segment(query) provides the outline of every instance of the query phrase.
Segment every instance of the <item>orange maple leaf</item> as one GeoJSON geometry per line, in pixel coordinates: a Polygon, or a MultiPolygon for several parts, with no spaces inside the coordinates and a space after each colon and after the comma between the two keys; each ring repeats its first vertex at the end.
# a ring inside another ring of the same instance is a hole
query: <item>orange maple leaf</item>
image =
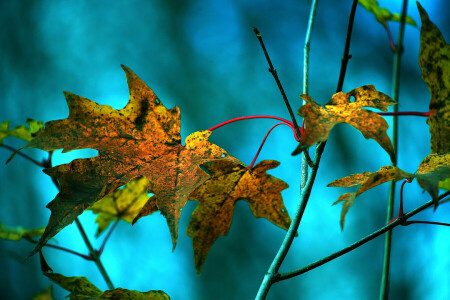
{"type": "Polygon", "coordinates": [[[181,146],[180,127],[180,112],[177,106],[168,110],[149,87],[127,67],[122,66],[126,75],[131,98],[123,109],[117,110],[107,105],[100,105],[88,99],[70,93],[64,92],[69,109],[69,115],[67,119],[52,121],[45,124],[45,129],[41,131],[23,148],[37,148],[49,151],[62,148],[64,152],[76,149],[91,148],[100,151],[97,157],[76,160],[43,171],[59,181],[61,189],[56,198],[46,206],[51,210],[51,215],[45,231],[31,255],[39,251],[46,242],[63,228],[73,222],[77,216],[95,202],[134,179],[144,176],[149,180],[147,191],[157,196],[157,205],[167,221],[175,248],[178,231],[178,223],[181,211],[188,199],[189,194],[210,176],[200,169],[199,165],[209,161],[225,158],[240,164],[237,159],[227,155],[226,151],[208,141],[210,131],[195,132],[186,138],[185,146],[181,146]]]}
{"type": "Polygon", "coordinates": [[[365,109],[360,109],[363,107],[372,107],[383,111],[387,111],[387,106],[395,104],[395,101],[384,93],[377,91],[373,85],[365,85],[357,88],[347,93],[340,92],[333,95],[331,99],[326,105],[322,106],[318,105],[311,97],[305,94],[300,96],[308,103],[300,108],[298,112],[305,120],[305,127],[304,132],[301,137],[300,143],[293,153],[294,155],[321,141],[326,141],[331,130],[337,123],[346,123],[351,125],[357,129],[368,139],[375,139],[390,156],[393,162],[395,159],[394,150],[389,137],[386,132],[389,126],[385,120],[376,113],[365,109]],[[349,101],[351,97],[355,98],[354,102],[349,101]]]}

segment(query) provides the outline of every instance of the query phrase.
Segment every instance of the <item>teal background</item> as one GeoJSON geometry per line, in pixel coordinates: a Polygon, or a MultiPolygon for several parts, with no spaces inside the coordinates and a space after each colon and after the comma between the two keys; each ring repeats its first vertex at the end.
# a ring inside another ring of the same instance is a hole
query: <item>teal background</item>
{"type": "MultiPolygon", "coordinates": [[[[181,138],[195,131],[206,129],[228,119],[249,115],[272,115],[290,119],[252,29],[259,28],[294,110],[301,105],[303,48],[310,1],[42,1],[0,1],[0,121],[11,120],[11,127],[24,123],[27,118],[49,121],[68,117],[68,109],[61,91],[66,90],[118,109],[129,101],[126,80],[119,64],[126,64],[153,89],[166,107],[180,106],[182,119],[181,138]]],[[[174,299],[253,299],[285,233],[264,219],[254,218],[247,204],[241,200],[237,205],[229,236],[219,238],[210,251],[201,276],[195,274],[191,239],[184,234],[195,203],[188,203],[181,218],[178,246],[173,253],[167,224],[159,213],[140,220],[135,226],[121,222],[108,243],[102,259],[115,286],[142,291],[161,288],[174,299]]],[[[327,188],[325,184],[349,174],[376,170],[389,163],[388,155],[373,140],[367,140],[351,126],[339,125],[332,131],[300,230],[280,271],[286,271],[301,267],[348,245],[379,228],[385,223],[387,183],[360,196],[348,214],[344,232],[339,229],[340,205],[330,206],[343,193],[354,189],[327,188]]],[[[395,229],[392,256],[391,299],[450,299],[450,230],[441,226],[415,225],[395,229]]],[[[350,253],[302,276],[275,284],[270,291],[268,299],[378,299],[384,240],[379,238],[350,253]]],[[[58,193],[50,180],[40,169],[18,156],[9,165],[0,165],[0,221],[8,226],[41,227],[48,223],[49,211],[45,206],[58,193]]],[[[336,89],[351,1],[320,0],[311,43],[310,94],[318,103],[325,104],[336,89]]],[[[350,51],[353,57],[350,61],[344,86],[344,92],[365,84],[374,84],[378,90],[391,94],[392,55],[385,30],[370,13],[358,6],[350,51]]],[[[0,241],[0,293],[2,299],[27,299],[50,284],[49,280],[40,274],[38,255],[21,262],[34,245],[27,242],[0,241]]],[[[427,111],[430,96],[418,65],[420,19],[414,1],[409,1],[408,12],[419,25],[418,29],[407,25],[401,74],[400,111],[427,111]]],[[[269,137],[258,160],[273,159],[281,161],[281,166],[268,172],[289,183],[290,187],[282,193],[288,211],[293,215],[299,195],[300,157],[289,156],[296,144],[289,127],[278,127],[269,137]]],[[[266,132],[276,122],[271,120],[246,120],[215,130],[211,140],[249,165],[266,132]]],[[[423,117],[402,117],[399,121],[399,167],[413,173],[423,158],[430,152],[428,127],[423,117]]],[[[94,264],[72,255],[51,249],[44,249],[44,254],[53,270],[66,276],[85,276],[102,290],[107,288],[94,264]]],[[[422,4],[448,41],[450,32],[449,2],[434,0],[422,4]]],[[[87,250],[75,226],[71,225],[60,232],[52,242],[83,253],[87,250]]],[[[430,199],[415,183],[405,186],[405,209],[410,210],[430,199]]],[[[442,205],[434,214],[430,208],[414,219],[449,222],[450,206],[442,205]]],[[[68,163],[75,158],[97,155],[94,150],[79,150],[64,154],[56,151],[54,164],[68,163]]],[[[86,211],[80,218],[95,246],[99,247],[103,239],[94,240],[96,216],[86,211]]],[[[401,8],[401,1],[384,1],[380,4],[398,13],[401,8]]],[[[24,152],[38,159],[46,157],[43,151],[32,149],[24,152]]],[[[4,143],[19,148],[24,142],[8,138],[4,143]]],[[[69,293],[55,286],[54,291],[57,300],[69,293]]],[[[0,147],[0,161],[6,161],[11,153],[0,147]]],[[[395,38],[399,25],[393,22],[390,27],[395,38]]]]}

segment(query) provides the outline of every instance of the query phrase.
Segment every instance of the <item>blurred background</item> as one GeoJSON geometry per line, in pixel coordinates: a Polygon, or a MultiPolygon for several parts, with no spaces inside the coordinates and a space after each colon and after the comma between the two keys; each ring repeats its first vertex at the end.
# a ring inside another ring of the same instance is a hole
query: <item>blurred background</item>
{"type": "MultiPolygon", "coordinates": [[[[206,129],[228,119],[250,115],[272,115],[290,119],[252,28],[259,27],[294,111],[301,106],[303,46],[311,1],[162,1],[41,1],[0,1],[1,46],[0,91],[0,121],[9,120],[12,128],[23,123],[29,118],[46,121],[67,118],[68,110],[62,91],[66,90],[120,110],[129,98],[125,76],[119,64],[127,65],[150,86],[168,108],[179,106],[182,118],[181,134],[183,139],[192,132],[206,129]]],[[[101,257],[115,286],[138,291],[161,289],[174,299],[253,299],[286,232],[264,219],[254,218],[246,202],[240,201],[236,206],[229,236],[219,238],[212,248],[200,276],[195,273],[191,239],[184,234],[196,202],[189,202],[183,211],[177,248],[173,253],[170,235],[165,220],[157,213],[142,219],[134,226],[120,221],[101,257]]],[[[345,231],[341,232],[339,225],[341,205],[330,206],[342,194],[356,189],[327,188],[326,184],[345,175],[367,171],[372,172],[389,163],[389,157],[376,142],[366,139],[352,126],[338,125],[333,130],[322,159],[316,182],[297,237],[282,267],[282,272],[301,267],[349,245],[384,225],[388,184],[377,187],[359,197],[347,215],[345,231]]],[[[394,229],[390,294],[392,299],[450,299],[450,230],[441,226],[414,225],[394,229]]],[[[275,284],[270,291],[268,299],[378,299],[382,265],[384,238],[378,238],[350,253],[304,275],[275,284]]],[[[17,156],[10,164],[0,166],[0,221],[8,226],[41,227],[46,225],[51,212],[44,206],[55,197],[57,190],[40,168],[17,156]]],[[[351,1],[320,0],[312,36],[310,62],[310,95],[320,104],[326,103],[336,89],[351,1]]],[[[377,89],[390,95],[393,59],[386,32],[370,13],[358,6],[350,51],[353,56],[349,63],[343,92],[366,84],[374,84],[377,89]]],[[[22,262],[33,246],[28,242],[12,242],[0,240],[0,292],[3,299],[28,299],[51,284],[47,278],[41,275],[38,255],[22,262]]],[[[400,111],[427,111],[430,95],[418,65],[420,21],[415,2],[409,1],[408,11],[419,27],[406,26],[400,90],[400,111]]],[[[287,182],[291,187],[282,193],[287,209],[293,215],[299,197],[300,157],[289,155],[297,145],[288,127],[278,127],[269,137],[258,160],[271,159],[280,161],[281,165],[269,173],[287,182]]],[[[216,130],[210,140],[249,165],[266,132],[276,121],[259,119],[238,122],[216,130]]],[[[424,117],[400,117],[399,168],[413,173],[423,158],[430,153],[428,126],[424,117]]],[[[102,290],[108,289],[95,264],[64,252],[44,248],[44,254],[53,270],[66,276],[85,276],[102,290]]],[[[421,3],[448,42],[450,36],[449,1],[435,0],[421,3]]],[[[60,232],[53,242],[85,254],[87,250],[76,227],[72,224],[60,232]]],[[[405,209],[410,210],[430,199],[415,182],[405,187],[405,209]]],[[[414,219],[449,222],[450,205],[443,205],[434,213],[429,208],[414,219]]],[[[64,154],[56,150],[54,164],[69,163],[73,158],[95,156],[95,150],[79,150],[64,154]]],[[[88,211],[79,217],[95,247],[99,247],[103,239],[93,240],[96,229],[94,214],[88,211]]],[[[401,12],[401,1],[381,0],[380,4],[394,12],[401,12]]],[[[32,149],[23,151],[38,160],[47,156],[44,151],[32,149]]],[[[54,292],[56,299],[63,299],[69,293],[55,285],[54,292]]],[[[25,143],[12,138],[5,140],[5,144],[18,148],[25,143]]],[[[0,161],[5,162],[11,153],[0,147],[0,161]]],[[[396,42],[399,24],[391,22],[390,28],[396,42]]]]}

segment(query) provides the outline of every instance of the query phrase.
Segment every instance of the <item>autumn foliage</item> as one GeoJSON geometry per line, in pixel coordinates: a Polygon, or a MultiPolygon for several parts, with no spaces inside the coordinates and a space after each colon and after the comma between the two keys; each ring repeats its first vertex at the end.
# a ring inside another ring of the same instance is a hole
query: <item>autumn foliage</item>
{"type": "MultiPolygon", "coordinates": [[[[27,239],[37,244],[28,256],[40,253],[50,240],[86,210],[94,211],[98,225],[97,236],[102,235],[112,224],[122,220],[133,224],[144,217],[157,212],[165,217],[175,250],[179,233],[178,226],[182,210],[188,201],[198,201],[190,219],[186,234],[192,238],[195,268],[200,275],[209,251],[219,237],[228,235],[237,201],[246,200],[255,218],[264,218],[286,231],[292,222],[280,193],[289,187],[284,181],[267,173],[281,164],[276,160],[264,160],[250,167],[208,140],[213,131],[207,130],[191,133],[182,144],[180,133],[181,120],[179,107],[168,109],[149,87],[128,67],[122,66],[126,76],[130,97],[125,107],[118,110],[71,93],[64,92],[70,114],[66,119],[43,122],[28,120],[28,126],[9,127],[9,122],[0,123],[0,145],[6,138],[15,137],[28,142],[9,159],[24,149],[35,148],[50,152],[61,148],[65,152],[77,149],[91,148],[98,151],[98,155],[92,158],[76,159],[69,163],[56,166],[45,165],[44,172],[53,179],[59,189],[57,196],[46,205],[52,213],[45,228],[32,230],[8,227],[0,223],[0,238],[14,240],[27,239]]],[[[377,171],[354,174],[332,181],[328,187],[355,187],[356,191],[342,194],[334,203],[343,203],[340,224],[344,229],[345,218],[358,196],[370,189],[386,182],[417,179],[418,184],[431,196],[437,209],[439,202],[439,187],[444,188],[450,176],[450,61],[450,48],[437,27],[430,21],[426,11],[418,4],[422,21],[420,54],[419,61],[423,79],[429,86],[431,97],[427,122],[431,132],[431,152],[417,168],[416,173],[408,173],[395,166],[383,166],[377,171]]],[[[331,95],[329,102],[322,106],[306,94],[299,96],[307,103],[299,108],[298,113],[304,120],[300,142],[293,154],[305,153],[312,146],[326,141],[336,124],[343,123],[353,126],[366,138],[375,140],[395,163],[396,154],[387,130],[389,125],[378,111],[386,112],[396,101],[370,84],[331,95]]],[[[112,298],[155,299],[170,299],[163,291],[136,292],[119,288],[103,292],[83,277],[69,277],[45,271],[45,276],[69,291],[71,299],[108,299],[112,298]]],[[[400,15],[379,8],[376,1],[359,1],[365,8],[373,13],[378,21],[387,29],[387,21],[400,21],[400,15]]],[[[415,21],[408,17],[405,22],[415,26],[415,21]]]]}

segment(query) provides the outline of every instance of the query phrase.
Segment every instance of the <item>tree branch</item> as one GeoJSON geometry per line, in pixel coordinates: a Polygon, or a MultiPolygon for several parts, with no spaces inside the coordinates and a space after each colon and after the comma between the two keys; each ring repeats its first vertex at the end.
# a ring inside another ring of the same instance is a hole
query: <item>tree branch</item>
{"type": "MultiPolygon", "coordinates": [[[[397,101],[393,108],[394,113],[398,113],[399,94],[400,78],[401,56],[403,48],[403,40],[406,17],[407,5],[407,0],[403,0],[402,14],[401,17],[400,28],[397,47],[392,48],[397,50],[394,53],[393,74],[392,85],[393,99],[397,101]]],[[[380,300],[387,300],[389,295],[390,269],[390,261],[392,242],[392,231],[388,231],[385,236],[385,242],[383,264],[383,268],[380,291],[380,300]]],[[[392,180],[389,184],[389,189],[386,219],[388,223],[393,217],[393,210],[395,198],[396,182],[392,180]]],[[[394,114],[393,116],[392,133],[392,141],[395,154],[395,161],[391,164],[396,167],[398,143],[398,116],[394,114]]]]}
{"type": "MultiPolygon", "coordinates": [[[[328,256],[306,266],[299,269],[293,271],[280,274],[274,279],[274,282],[285,280],[302,274],[312,270],[337,258],[361,246],[397,226],[402,225],[405,220],[434,205],[434,201],[431,200],[426,203],[409,212],[409,213],[404,214],[402,218],[399,218],[376,231],[360,240],[347,247],[340,250],[328,256]]],[[[440,196],[439,197],[440,200],[450,195],[450,191],[448,191],[440,196]]],[[[440,202],[448,201],[450,198],[440,202]]]]}
{"type": "MultiPolygon", "coordinates": [[[[278,271],[291,245],[299,226],[308,201],[310,196],[311,190],[315,180],[317,173],[321,157],[327,142],[317,144],[315,156],[312,168],[305,186],[301,191],[300,198],[300,202],[298,206],[294,217],[280,248],[263,280],[257,295],[255,299],[258,300],[265,299],[270,288],[279,274],[278,271]]],[[[346,71],[347,63],[350,58],[349,51],[351,36],[356,9],[358,1],[357,0],[353,0],[353,2],[349,18],[349,22],[347,31],[346,40],[339,77],[338,88],[342,89],[346,71]]]]}

